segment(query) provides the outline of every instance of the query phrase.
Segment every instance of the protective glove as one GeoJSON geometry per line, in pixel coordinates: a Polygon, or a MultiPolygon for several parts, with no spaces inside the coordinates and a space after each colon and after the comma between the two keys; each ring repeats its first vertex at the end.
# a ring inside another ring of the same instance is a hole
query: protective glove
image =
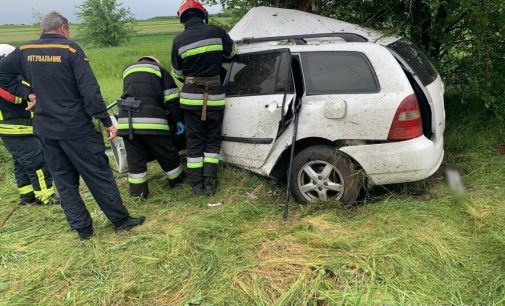
{"type": "Polygon", "coordinates": [[[177,125],[177,133],[175,134],[179,135],[183,134],[185,131],[185,126],[183,122],[177,122],[176,127],[177,125]]]}

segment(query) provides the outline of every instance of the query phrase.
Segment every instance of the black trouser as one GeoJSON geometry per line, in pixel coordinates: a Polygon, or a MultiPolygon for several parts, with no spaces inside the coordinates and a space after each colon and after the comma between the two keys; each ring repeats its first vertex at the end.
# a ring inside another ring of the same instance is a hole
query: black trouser
{"type": "Polygon", "coordinates": [[[36,136],[30,135],[24,136],[3,136],[1,137],[6,148],[13,157],[14,165],[14,172],[17,185],[20,195],[21,201],[29,203],[38,200],[43,203],[47,203],[50,197],[54,194],[53,181],[51,175],[48,170],[41,148],[41,146],[36,136]]]}
{"type": "Polygon", "coordinates": [[[219,160],[219,154],[221,147],[221,135],[224,111],[220,110],[208,110],[206,121],[201,121],[201,111],[188,110],[184,110],[185,118],[187,142],[187,172],[189,181],[194,184],[202,182],[203,177],[217,177],[218,164],[219,160]]]}
{"type": "Polygon", "coordinates": [[[58,188],[61,199],[61,204],[70,225],[73,229],[82,229],[92,226],[92,219],[79,193],[79,177],[82,177],[98,204],[109,220],[116,225],[124,221],[129,215],[127,208],[123,204],[116,182],[109,164],[108,158],[105,153],[105,148],[102,135],[98,132],[76,139],[63,139],[57,140],[41,138],[42,147],[50,171],[58,188]]]}
{"type": "Polygon", "coordinates": [[[147,162],[153,158],[157,161],[167,176],[169,180],[174,180],[178,178],[182,172],[178,151],[175,147],[169,135],[162,136],[160,135],[135,135],[131,142],[128,138],[124,138],[128,164],[130,193],[135,196],[142,196],[147,197],[149,193],[147,175],[147,162]]]}

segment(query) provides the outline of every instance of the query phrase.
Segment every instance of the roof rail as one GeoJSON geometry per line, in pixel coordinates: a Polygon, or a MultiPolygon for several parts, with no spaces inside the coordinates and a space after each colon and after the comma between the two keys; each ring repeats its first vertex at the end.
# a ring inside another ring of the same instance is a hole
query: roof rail
{"type": "Polygon", "coordinates": [[[299,35],[277,36],[273,37],[253,38],[246,38],[236,41],[236,43],[241,44],[246,44],[262,42],[269,42],[287,40],[301,40],[306,39],[317,38],[336,37],[341,38],[347,42],[368,42],[369,40],[363,36],[355,33],[337,32],[339,33],[328,33],[306,34],[299,35]]]}

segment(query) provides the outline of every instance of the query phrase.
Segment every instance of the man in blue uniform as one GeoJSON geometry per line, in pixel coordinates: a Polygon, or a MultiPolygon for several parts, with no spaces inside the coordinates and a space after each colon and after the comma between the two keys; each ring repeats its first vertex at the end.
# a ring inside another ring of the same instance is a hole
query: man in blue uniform
{"type": "Polygon", "coordinates": [[[213,195],[216,191],[219,156],[221,145],[221,135],[225,102],[225,93],[220,76],[223,62],[226,58],[230,59],[235,53],[235,44],[228,34],[222,29],[216,26],[208,25],[203,21],[208,21],[208,14],[202,4],[195,0],[186,0],[181,5],[177,14],[186,29],[174,39],[171,58],[173,70],[173,74],[185,84],[181,91],[180,106],[184,111],[186,125],[187,145],[187,173],[195,194],[213,195]]]}
{"type": "Polygon", "coordinates": [[[61,198],[61,204],[71,227],[77,231],[81,240],[90,239],[93,234],[92,219],[79,193],[79,175],[83,178],[98,204],[107,217],[115,226],[116,232],[123,232],[143,223],[145,219],[143,216],[136,218],[131,217],[123,203],[106,155],[101,133],[97,132],[92,122],[92,117],[100,120],[109,132],[109,140],[116,138],[117,131],[109,117],[97,82],[90,67],[89,62],[83,51],[75,42],[68,40],[69,34],[68,20],[57,12],[51,12],[43,18],[41,24],[42,33],[41,38],[22,45],[14,52],[0,62],[0,74],[22,74],[24,78],[30,82],[37,97],[34,120],[34,131],[40,138],[44,154],[50,171],[53,176],[61,198]]]}
{"type": "MultiPolygon", "coordinates": [[[[20,205],[39,203],[44,204],[59,203],[54,191],[53,182],[52,178],[48,170],[39,142],[33,134],[33,130],[31,117],[31,113],[25,110],[28,105],[28,97],[35,98],[28,83],[24,81],[18,76],[4,76],[0,78],[0,136],[6,148],[12,156],[14,164],[14,173],[20,197],[20,205]]],[[[10,45],[0,44],[0,60],[16,49],[10,45]]]]}

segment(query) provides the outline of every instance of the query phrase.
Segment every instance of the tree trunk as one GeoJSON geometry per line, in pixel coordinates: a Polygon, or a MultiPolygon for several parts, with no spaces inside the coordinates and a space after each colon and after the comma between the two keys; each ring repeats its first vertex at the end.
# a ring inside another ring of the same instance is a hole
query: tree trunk
{"type": "Polygon", "coordinates": [[[433,50],[432,41],[430,36],[430,32],[432,24],[432,18],[430,9],[423,0],[412,0],[412,10],[413,26],[411,31],[413,40],[431,55],[433,55],[433,50]]]}

